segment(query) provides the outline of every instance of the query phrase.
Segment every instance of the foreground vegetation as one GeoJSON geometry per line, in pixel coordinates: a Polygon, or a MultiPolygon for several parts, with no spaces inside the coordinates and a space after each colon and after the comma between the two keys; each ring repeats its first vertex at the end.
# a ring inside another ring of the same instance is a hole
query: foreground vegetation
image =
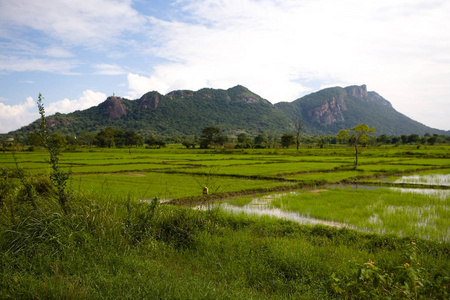
{"type": "Polygon", "coordinates": [[[64,213],[56,201],[40,199],[37,210],[31,210],[26,203],[9,203],[1,212],[1,274],[0,293],[3,298],[145,298],[220,299],[272,299],[289,298],[318,299],[360,296],[371,298],[375,295],[384,295],[413,297],[417,295],[445,299],[449,282],[449,244],[383,235],[370,235],[348,230],[322,226],[308,227],[285,221],[267,218],[254,218],[243,215],[231,216],[217,210],[198,211],[180,207],[158,205],[157,201],[147,204],[105,197],[94,194],[73,195],[70,212],[64,213]]]}
{"type": "MultiPolygon", "coordinates": [[[[410,225],[396,215],[394,220],[403,232],[401,237],[396,230],[389,230],[390,234],[370,233],[344,228],[336,228],[320,225],[310,226],[273,218],[228,214],[218,209],[198,210],[187,207],[163,204],[156,197],[180,203],[194,204],[238,194],[249,194],[312,187],[320,190],[324,184],[342,184],[360,182],[373,185],[412,186],[416,183],[397,183],[384,180],[389,176],[431,172],[449,174],[449,148],[445,146],[364,148],[354,171],[353,149],[338,146],[327,148],[275,149],[207,150],[174,148],[133,150],[115,149],[59,153],[60,172],[71,172],[64,207],[59,200],[58,190],[49,179],[53,171],[45,161],[48,155],[42,151],[1,154],[2,176],[0,187],[0,298],[94,298],[261,299],[405,298],[448,299],[450,280],[450,245],[441,232],[429,232],[420,236],[405,229],[410,225]],[[202,195],[203,186],[209,187],[210,195],[202,195]]],[[[302,195],[301,199],[283,199],[283,207],[293,210],[307,209],[318,218],[338,220],[364,227],[361,215],[377,213],[382,218],[382,205],[399,205],[400,200],[412,207],[436,206],[438,219],[448,228],[447,199],[430,202],[421,196],[401,196],[385,190],[355,191],[338,188],[323,193],[302,195]],[[324,197],[321,203],[317,201],[317,196],[324,197]]],[[[446,186],[433,186],[442,189],[446,186]]]]}

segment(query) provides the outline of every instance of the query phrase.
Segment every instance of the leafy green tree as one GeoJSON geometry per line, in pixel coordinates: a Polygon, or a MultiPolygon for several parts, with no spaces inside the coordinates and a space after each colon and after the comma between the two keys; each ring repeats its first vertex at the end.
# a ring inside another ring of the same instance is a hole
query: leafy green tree
{"type": "Polygon", "coordinates": [[[281,138],[281,144],[283,148],[289,148],[290,146],[295,144],[295,138],[293,134],[283,134],[281,138]]]}
{"type": "Polygon", "coordinates": [[[267,148],[269,143],[268,137],[262,134],[259,134],[254,138],[254,142],[255,148],[267,148]]]}
{"type": "Polygon", "coordinates": [[[428,144],[433,145],[436,143],[437,139],[437,138],[436,136],[432,136],[428,138],[427,141],[428,144]]]}
{"type": "Polygon", "coordinates": [[[338,143],[343,144],[347,144],[349,139],[349,130],[348,130],[343,129],[339,131],[336,137],[338,142],[338,143]]]}
{"type": "Polygon", "coordinates": [[[402,144],[406,144],[408,141],[408,136],[406,135],[401,135],[401,138],[400,136],[402,143],[402,144]]]}
{"type": "Polygon", "coordinates": [[[252,140],[250,139],[246,133],[241,133],[237,136],[237,140],[238,142],[235,147],[236,148],[241,148],[239,149],[248,148],[252,148],[253,146],[252,140]]]}
{"type": "Polygon", "coordinates": [[[376,139],[377,142],[381,144],[386,144],[390,143],[390,139],[387,139],[389,138],[385,135],[387,134],[383,134],[379,136],[376,139]]]}
{"type": "Polygon", "coordinates": [[[145,143],[150,147],[158,148],[158,149],[162,147],[166,147],[166,144],[164,140],[160,138],[156,137],[151,137],[147,139],[146,138],[145,143]]]}
{"type": "Polygon", "coordinates": [[[96,137],[96,142],[99,147],[103,147],[114,148],[115,146],[115,138],[114,140],[115,135],[115,131],[113,128],[109,127],[99,132],[96,137]]]}
{"type": "Polygon", "coordinates": [[[52,146],[58,149],[59,150],[63,148],[63,147],[67,145],[67,141],[65,137],[56,132],[55,132],[50,136],[48,138],[48,142],[52,144],[52,146]]]}
{"type": "Polygon", "coordinates": [[[221,130],[219,128],[215,127],[207,127],[202,130],[202,132],[200,138],[200,148],[205,149],[206,149],[213,145],[222,145],[228,140],[226,136],[222,134],[221,130]]]}
{"type": "Polygon", "coordinates": [[[249,139],[246,133],[240,133],[237,137],[237,141],[240,143],[244,143],[248,142],[249,139]]]}
{"type": "Polygon", "coordinates": [[[42,145],[42,138],[37,132],[33,131],[28,135],[26,143],[29,145],[34,146],[38,146],[42,145]]]}
{"type": "Polygon", "coordinates": [[[359,146],[364,145],[366,145],[369,141],[370,136],[374,135],[375,128],[370,128],[368,125],[364,124],[359,124],[349,130],[349,144],[355,148],[355,157],[354,168],[356,169],[358,164],[358,160],[359,146]]]}
{"type": "Polygon", "coordinates": [[[195,140],[193,139],[187,138],[185,139],[181,142],[183,146],[184,146],[188,149],[190,148],[194,149],[197,144],[195,140]]]}
{"type": "Polygon", "coordinates": [[[94,144],[96,137],[94,133],[90,132],[82,131],[77,139],[79,140],[79,142],[81,145],[90,147],[94,144]]]}
{"type": "Polygon", "coordinates": [[[67,142],[67,144],[72,146],[76,146],[80,143],[79,142],[76,136],[74,135],[69,135],[71,134],[67,135],[66,134],[65,138],[67,142]]]}
{"type": "Polygon", "coordinates": [[[143,145],[144,143],[144,138],[140,135],[134,131],[125,131],[124,134],[124,145],[127,146],[134,146],[138,147],[143,145]]]}
{"type": "Polygon", "coordinates": [[[420,139],[419,135],[415,134],[411,134],[408,138],[408,143],[413,144],[415,144],[419,142],[420,140],[420,139]]]}

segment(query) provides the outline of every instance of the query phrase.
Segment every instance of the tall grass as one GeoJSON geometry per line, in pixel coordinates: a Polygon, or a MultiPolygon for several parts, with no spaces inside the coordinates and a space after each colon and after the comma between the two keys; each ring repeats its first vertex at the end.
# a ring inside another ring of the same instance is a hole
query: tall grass
{"type": "MultiPolygon", "coordinates": [[[[15,219],[10,219],[7,206],[2,206],[0,212],[0,298],[172,298],[195,299],[328,299],[342,296],[333,286],[336,277],[344,282],[349,281],[360,266],[370,260],[389,272],[396,272],[396,267],[406,262],[405,251],[411,240],[393,236],[359,233],[346,229],[337,229],[320,226],[309,227],[270,218],[255,218],[243,215],[232,216],[217,210],[197,211],[182,207],[160,205],[156,199],[149,203],[141,203],[131,198],[118,198],[92,193],[75,193],[68,212],[64,213],[56,197],[45,197],[39,194],[38,209],[21,208],[26,203],[16,202],[15,219]]],[[[449,244],[417,239],[419,261],[424,268],[422,278],[429,279],[450,269],[449,244]]],[[[438,285],[436,295],[443,292],[438,285]]]]}

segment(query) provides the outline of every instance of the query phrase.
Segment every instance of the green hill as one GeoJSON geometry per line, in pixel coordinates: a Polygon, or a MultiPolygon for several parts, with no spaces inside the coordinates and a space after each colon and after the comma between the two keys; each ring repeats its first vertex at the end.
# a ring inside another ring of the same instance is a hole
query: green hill
{"type": "MultiPolygon", "coordinates": [[[[144,94],[140,99],[132,100],[114,96],[108,97],[103,103],[85,110],[66,114],[56,114],[47,118],[49,130],[61,133],[78,135],[82,132],[97,132],[107,127],[112,127],[136,131],[145,136],[155,135],[170,136],[199,135],[202,129],[209,126],[217,126],[227,134],[236,134],[243,132],[253,135],[261,133],[284,133],[292,131],[291,124],[300,118],[304,122],[303,133],[315,135],[334,135],[341,129],[347,129],[363,122],[376,129],[376,134],[398,135],[407,134],[450,134],[445,131],[431,128],[413,120],[396,111],[389,102],[375,92],[368,92],[365,85],[357,86],[328,88],[308,95],[291,102],[282,102],[274,105],[240,85],[226,90],[205,88],[198,91],[180,90],[163,95],[155,91],[144,94]]],[[[25,137],[39,125],[36,121],[29,125],[8,134],[18,139],[25,137]]]]}

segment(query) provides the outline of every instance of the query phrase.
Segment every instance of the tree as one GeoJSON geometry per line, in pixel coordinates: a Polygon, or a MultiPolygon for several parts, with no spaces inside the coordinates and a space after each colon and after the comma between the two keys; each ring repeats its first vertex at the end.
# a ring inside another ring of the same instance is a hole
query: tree
{"type": "Polygon", "coordinates": [[[241,133],[237,136],[237,140],[238,142],[235,147],[235,148],[239,149],[246,148],[251,148],[253,147],[251,139],[248,137],[246,133],[241,133]]]}
{"type": "Polygon", "coordinates": [[[299,150],[300,138],[301,132],[302,126],[303,128],[303,123],[301,119],[297,119],[297,120],[293,125],[293,127],[296,139],[296,147],[297,151],[299,150]]]}
{"type": "Polygon", "coordinates": [[[27,144],[28,144],[32,146],[38,146],[42,145],[42,138],[38,133],[33,131],[28,136],[27,140],[27,144]]]}
{"type": "Polygon", "coordinates": [[[82,131],[79,136],[78,139],[81,145],[91,147],[94,142],[96,137],[94,133],[90,132],[82,131]]]}
{"type": "Polygon", "coordinates": [[[358,163],[358,154],[359,150],[358,146],[362,145],[366,145],[369,141],[369,137],[374,134],[375,128],[369,128],[369,126],[365,124],[359,124],[349,130],[349,144],[355,148],[355,158],[354,167],[356,170],[358,163]]]}
{"type": "Polygon", "coordinates": [[[420,138],[418,134],[411,134],[408,138],[408,143],[413,144],[415,144],[419,142],[420,140],[420,138]]]}
{"type": "Polygon", "coordinates": [[[427,141],[429,143],[427,144],[434,145],[436,143],[437,139],[437,138],[436,136],[433,136],[429,137],[427,141]]]}
{"type": "Polygon", "coordinates": [[[227,137],[223,135],[219,128],[215,127],[207,127],[202,130],[202,132],[200,138],[200,148],[205,149],[209,148],[212,145],[222,145],[227,141],[227,137]]]}
{"type": "Polygon", "coordinates": [[[100,147],[105,147],[114,148],[115,146],[115,138],[114,140],[115,135],[115,131],[113,128],[109,127],[99,132],[96,137],[97,145],[100,147]]]}
{"type": "Polygon", "coordinates": [[[166,147],[166,143],[161,138],[153,137],[153,136],[145,140],[145,143],[150,147],[154,147],[160,149],[162,147],[166,147]]]}
{"type": "Polygon", "coordinates": [[[283,134],[281,138],[281,144],[283,148],[288,148],[292,145],[295,144],[295,139],[294,135],[290,134],[283,134]]]}
{"type": "Polygon", "coordinates": [[[138,147],[143,145],[144,143],[144,138],[140,135],[134,131],[125,131],[124,134],[124,145],[129,146],[134,146],[138,147]]]}
{"type": "Polygon", "coordinates": [[[182,145],[184,145],[187,149],[192,148],[194,149],[197,143],[196,142],[194,139],[185,139],[182,141],[182,145]]]}
{"type": "Polygon", "coordinates": [[[355,147],[355,158],[354,167],[356,170],[358,163],[358,158],[359,148],[357,148],[361,145],[366,145],[369,141],[369,137],[374,134],[375,128],[369,128],[369,126],[365,124],[360,124],[348,130],[343,129],[338,132],[337,136],[337,140],[341,142],[341,143],[346,141],[351,146],[355,147]]]}
{"type": "Polygon", "coordinates": [[[268,146],[269,141],[267,137],[261,133],[254,138],[254,142],[255,148],[267,148],[268,146]]]}
{"type": "Polygon", "coordinates": [[[341,144],[347,144],[349,140],[349,130],[347,130],[343,129],[339,131],[336,137],[338,142],[341,144]]]}

